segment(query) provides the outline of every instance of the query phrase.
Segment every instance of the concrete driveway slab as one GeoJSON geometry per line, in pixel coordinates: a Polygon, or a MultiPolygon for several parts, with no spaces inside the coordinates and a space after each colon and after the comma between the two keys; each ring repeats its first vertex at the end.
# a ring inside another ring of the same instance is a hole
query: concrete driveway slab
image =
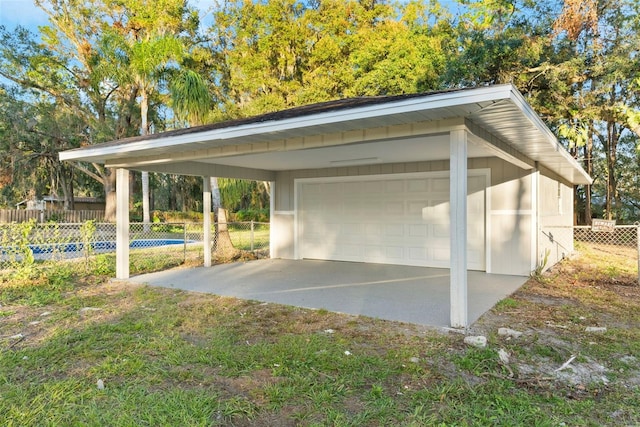
{"type": "MultiPolygon", "coordinates": [[[[270,259],[219,265],[208,268],[175,269],[132,277],[129,281],[170,288],[311,308],[431,326],[444,327],[449,326],[449,269],[444,269],[375,264],[327,261],[270,259]]],[[[520,276],[493,275],[480,272],[470,271],[468,277],[469,323],[473,323],[500,300],[516,291],[528,278],[520,276]]]]}

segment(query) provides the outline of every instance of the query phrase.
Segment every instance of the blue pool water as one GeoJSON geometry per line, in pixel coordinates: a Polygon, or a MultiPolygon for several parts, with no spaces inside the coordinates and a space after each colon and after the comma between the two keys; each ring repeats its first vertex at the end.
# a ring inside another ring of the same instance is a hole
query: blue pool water
{"type": "MultiPolygon", "coordinates": [[[[72,242],[70,243],[57,243],[51,244],[29,245],[34,255],[39,254],[50,254],[54,252],[59,253],[82,252],[84,248],[84,243],[78,242],[72,242]]],[[[171,245],[180,245],[185,243],[185,241],[181,239],[138,239],[131,241],[129,246],[132,248],[146,248],[171,245]]],[[[115,241],[99,241],[91,243],[92,249],[97,252],[104,252],[115,251],[116,246],[115,241]]],[[[187,241],[187,243],[191,243],[191,241],[187,241]]]]}

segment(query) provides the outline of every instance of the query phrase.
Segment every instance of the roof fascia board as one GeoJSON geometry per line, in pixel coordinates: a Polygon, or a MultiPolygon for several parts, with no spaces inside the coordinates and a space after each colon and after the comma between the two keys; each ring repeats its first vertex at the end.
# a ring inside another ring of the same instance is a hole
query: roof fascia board
{"type": "Polygon", "coordinates": [[[552,132],[530,106],[520,92],[513,86],[511,86],[510,95],[510,99],[546,138],[549,144],[551,149],[561,155],[568,164],[576,170],[582,179],[577,182],[573,184],[592,184],[593,180],[584,170],[577,160],[572,157],[568,152],[560,143],[552,132]]]}
{"type": "Polygon", "coordinates": [[[351,109],[343,109],[280,120],[274,120],[224,128],[171,137],[139,141],[125,144],[106,147],[89,147],[61,152],[60,161],[80,159],[90,157],[104,157],[117,153],[119,154],[143,150],[154,147],[167,147],[192,143],[200,143],[204,141],[220,141],[228,139],[287,131],[308,127],[318,126],[398,114],[436,109],[476,103],[498,101],[509,97],[513,85],[507,84],[451,92],[447,92],[368,106],[358,107],[351,109]]]}

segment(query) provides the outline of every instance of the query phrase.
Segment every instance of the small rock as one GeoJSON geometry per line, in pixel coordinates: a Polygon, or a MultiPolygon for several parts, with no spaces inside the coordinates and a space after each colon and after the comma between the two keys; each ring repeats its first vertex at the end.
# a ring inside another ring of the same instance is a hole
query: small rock
{"type": "Polygon", "coordinates": [[[519,331],[518,331],[508,328],[506,328],[502,327],[498,329],[498,335],[502,336],[506,336],[516,338],[518,338],[523,335],[523,333],[519,331]]]}
{"type": "Polygon", "coordinates": [[[345,353],[344,354],[347,356],[349,356],[353,354],[349,351],[347,350],[343,352],[345,353]]]}
{"type": "Polygon", "coordinates": [[[501,348],[498,352],[498,355],[501,363],[505,365],[509,364],[510,358],[509,353],[505,350],[501,348]]]}
{"type": "Polygon", "coordinates": [[[41,313],[40,316],[43,317],[51,315],[52,313],[48,311],[44,311],[46,312],[41,313]]]}
{"type": "Polygon", "coordinates": [[[9,337],[11,339],[20,339],[24,338],[24,335],[21,333],[19,333],[9,337]]]}
{"type": "Polygon", "coordinates": [[[102,310],[101,308],[91,307],[84,307],[80,309],[79,312],[82,313],[97,311],[101,311],[102,310]]]}
{"type": "Polygon", "coordinates": [[[590,333],[605,333],[607,330],[607,328],[605,327],[586,327],[585,332],[590,333]]]}
{"type": "Polygon", "coordinates": [[[104,383],[102,379],[98,379],[97,382],[97,389],[100,390],[104,390],[105,388],[105,387],[104,383]]]}
{"type": "Polygon", "coordinates": [[[468,336],[464,338],[464,343],[473,346],[477,347],[482,348],[486,347],[487,343],[487,338],[484,336],[468,336]]]}
{"type": "Polygon", "coordinates": [[[411,357],[410,360],[411,363],[419,363],[420,361],[421,360],[417,357],[411,357]]]}
{"type": "Polygon", "coordinates": [[[30,358],[27,356],[23,356],[22,360],[27,360],[30,358]]]}
{"type": "Polygon", "coordinates": [[[39,321],[33,321],[28,323],[30,324],[28,325],[32,325],[33,326],[38,324],[42,322],[39,321]]]}
{"type": "Polygon", "coordinates": [[[333,334],[335,331],[332,329],[327,329],[323,331],[325,332],[323,333],[329,334],[333,334]]]}
{"type": "Polygon", "coordinates": [[[626,413],[621,409],[619,409],[609,414],[609,417],[614,419],[622,417],[626,413]]]}
{"type": "Polygon", "coordinates": [[[622,362],[628,364],[634,364],[637,362],[637,358],[631,355],[626,355],[620,358],[621,363],[622,362]]]}

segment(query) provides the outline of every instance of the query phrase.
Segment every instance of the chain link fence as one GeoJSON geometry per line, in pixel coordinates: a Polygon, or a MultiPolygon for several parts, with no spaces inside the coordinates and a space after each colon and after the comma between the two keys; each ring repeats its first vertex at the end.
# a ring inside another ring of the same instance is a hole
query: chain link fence
{"type": "Polygon", "coordinates": [[[571,242],[579,242],[608,245],[616,246],[637,247],[638,241],[638,226],[634,225],[620,225],[615,227],[610,231],[598,231],[589,226],[546,226],[541,229],[542,240],[546,240],[551,242],[561,250],[570,250],[572,246],[571,242]]]}
{"type": "Polygon", "coordinates": [[[550,254],[558,259],[573,252],[573,245],[583,243],[591,245],[601,245],[614,250],[617,248],[631,248],[636,249],[638,264],[638,283],[640,283],[640,225],[617,225],[608,230],[601,230],[588,226],[546,226],[541,229],[540,248],[542,254],[550,254]]]}
{"type": "MultiPolygon", "coordinates": [[[[76,258],[86,258],[99,254],[115,254],[116,226],[112,223],[97,223],[89,221],[84,223],[51,223],[37,224],[33,222],[0,224],[0,269],[12,268],[26,262],[41,261],[52,261],[76,258]]],[[[175,265],[187,262],[195,264],[203,260],[203,223],[130,223],[130,260],[132,272],[147,270],[154,265],[175,265]]],[[[268,257],[269,241],[269,223],[252,222],[216,223],[212,224],[212,250],[219,259],[238,257],[249,253],[256,257],[268,257]]]]}

